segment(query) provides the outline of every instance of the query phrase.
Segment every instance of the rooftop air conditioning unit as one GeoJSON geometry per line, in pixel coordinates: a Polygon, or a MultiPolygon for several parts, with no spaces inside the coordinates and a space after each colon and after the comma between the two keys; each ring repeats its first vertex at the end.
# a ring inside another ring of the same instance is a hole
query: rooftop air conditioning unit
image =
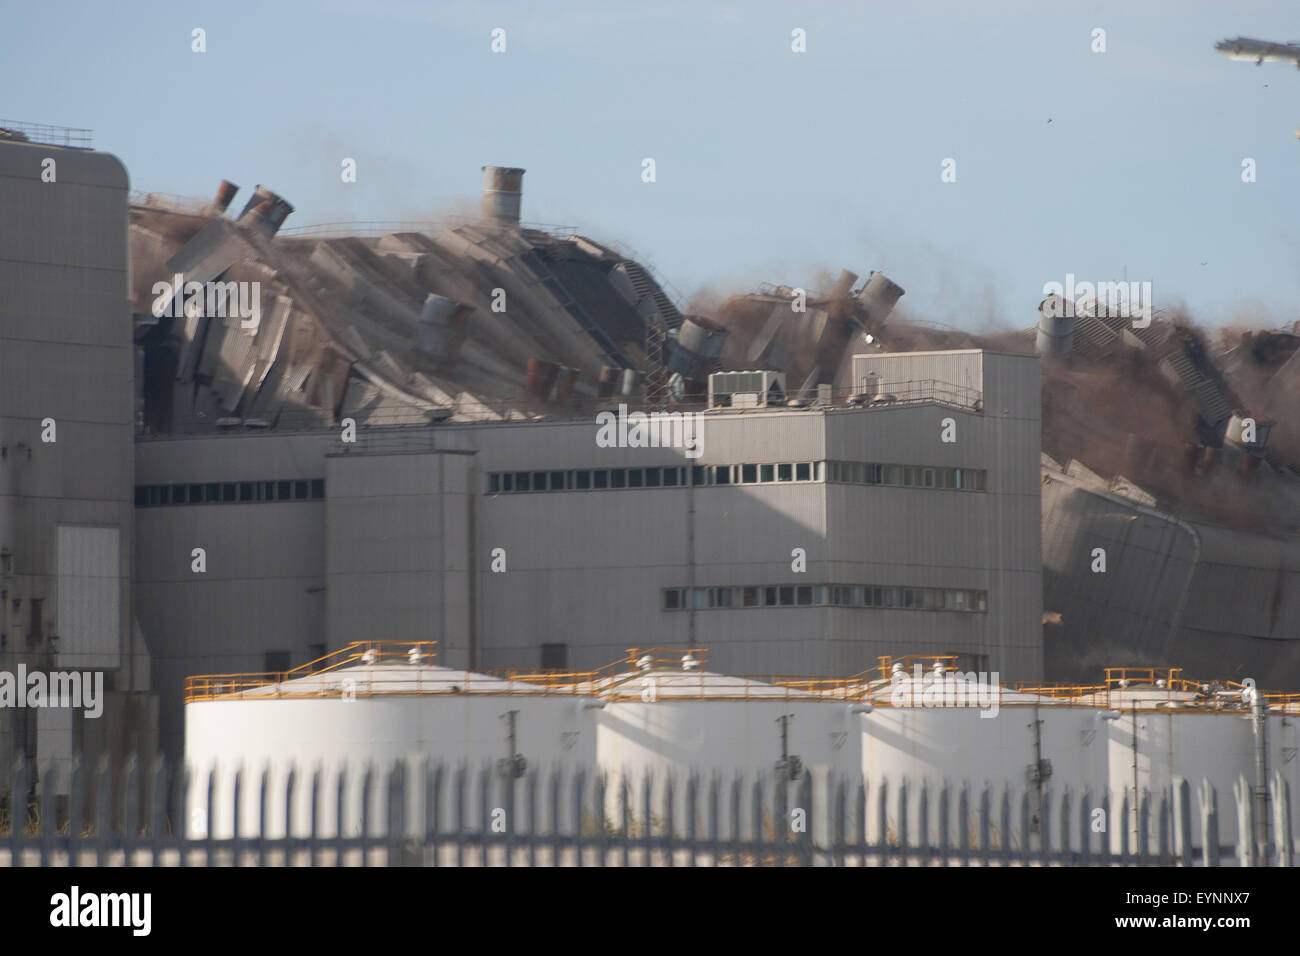
{"type": "Polygon", "coordinates": [[[731,407],[744,408],[778,406],[786,403],[785,376],[782,372],[770,370],[732,371],[712,373],[708,380],[708,401],[710,409],[731,407]]]}

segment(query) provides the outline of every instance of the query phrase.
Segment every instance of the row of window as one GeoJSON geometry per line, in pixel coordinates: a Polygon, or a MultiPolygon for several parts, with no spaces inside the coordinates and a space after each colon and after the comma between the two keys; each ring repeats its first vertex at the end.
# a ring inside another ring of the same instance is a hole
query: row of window
{"type": "Polygon", "coordinates": [[[689,483],[699,486],[709,486],[831,481],[836,482],[959,490],[985,490],[985,470],[962,468],[816,461],[788,463],[690,466],[686,467],[623,468],[545,471],[492,472],[487,475],[488,494],[553,491],[639,488],[684,487],[689,483]]]}
{"type": "Polygon", "coordinates": [[[851,585],[776,585],[747,587],[670,588],[663,591],[663,610],[693,610],[762,607],[831,606],[982,612],[987,611],[987,592],[982,590],[938,588],[860,586],[851,585]]]}
{"type": "Polygon", "coordinates": [[[830,461],[827,465],[828,480],[832,482],[979,491],[985,490],[986,471],[978,469],[882,464],[830,461]]]}
{"type": "Polygon", "coordinates": [[[325,498],[325,483],[323,479],[307,480],[279,480],[248,482],[154,485],[142,485],[135,488],[135,507],[286,501],[320,500],[325,498]]]}
{"type": "Polygon", "coordinates": [[[655,467],[651,468],[632,468],[488,473],[488,494],[506,493],[637,488],[679,487],[687,484],[687,469],[683,467],[655,467]]]}

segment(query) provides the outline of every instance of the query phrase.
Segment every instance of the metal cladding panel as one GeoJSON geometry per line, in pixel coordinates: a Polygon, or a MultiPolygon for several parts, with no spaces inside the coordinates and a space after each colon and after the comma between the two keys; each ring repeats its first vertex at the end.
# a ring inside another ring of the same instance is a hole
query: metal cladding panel
{"type": "Polygon", "coordinates": [[[1130,664],[1178,664],[1176,650],[1169,646],[1170,631],[1185,600],[1199,549],[1198,537],[1188,525],[1079,488],[1053,475],[1042,487],[1043,610],[1062,615],[1062,623],[1047,629],[1046,648],[1047,677],[1056,680],[1094,680],[1103,667],[1130,664]],[[1106,572],[1092,571],[1098,547],[1104,551],[1106,572]]]}
{"type": "Polygon", "coordinates": [[[870,373],[876,374],[880,385],[930,380],[951,384],[981,392],[985,389],[983,360],[985,353],[979,350],[865,354],[853,356],[853,388],[859,388],[870,373]]]}
{"type": "Polygon", "coordinates": [[[120,603],[123,576],[120,563],[121,533],[118,527],[92,527],[60,525],[57,531],[57,624],[60,641],[59,656],[62,663],[74,668],[115,668],[121,664],[120,603]]]}
{"type": "Polygon", "coordinates": [[[700,445],[701,450],[700,463],[766,463],[816,461],[825,458],[826,417],[820,412],[778,410],[771,412],[712,412],[703,414],[700,445]]]}
{"type": "Polygon", "coordinates": [[[195,438],[166,438],[137,441],[135,447],[137,484],[180,482],[221,482],[258,480],[319,478],[325,475],[325,454],[340,447],[338,430],[300,434],[276,432],[250,432],[208,435],[195,438]]]}
{"type": "MultiPolygon", "coordinates": [[[[118,159],[110,154],[35,144],[0,143],[0,180],[6,180],[6,188],[0,191],[0,219],[7,227],[22,223],[22,228],[0,229],[0,260],[46,264],[59,267],[102,269],[119,274],[127,258],[127,172],[118,159]],[[55,182],[42,182],[43,161],[54,160],[55,182]]],[[[126,311],[128,331],[130,311],[126,304],[127,286],[124,274],[119,285],[120,303],[126,311]]]]}
{"type": "Polygon", "coordinates": [[[179,755],[181,745],[183,680],[193,673],[263,672],[267,650],[288,650],[295,664],[314,657],[309,645],[325,642],[325,504],[319,501],[284,502],[141,508],[134,513],[137,550],[135,601],[140,626],[155,658],[153,675],[160,697],[161,741],[170,760],[179,755]],[[206,553],[206,572],[194,572],[192,550],[200,546],[206,553]]]}
{"type": "Polygon", "coordinates": [[[687,489],[660,489],[482,496],[477,501],[479,634],[483,653],[478,666],[538,666],[541,643],[569,643],[569,667],[598,667],[624,655],[628,646],[659,646],[676,624],[662,610],[661,588],[684,586],[682,571],[687,562],[687,489]],[[505,571],[491,572],[493,550],[501,548],[505,571]]]}
{"type": "Polygon", "coordinates": [[[1041,365],[1038,357],[985,352],[983,356],[984,414],[994,417],[1037,422],[1041,421],[1041,365]]]}
{"type": "Polygon", "coordinates": [[[472,546],[466,537],[470,456],[427,454],[336,456],[327,460],[328,636],[332,648],[357,640],[437,640],[444,654],[466,653],[467,569],[472,546]],[[450,537],[448,524],[454,517],[457,537],[450,537]],[[449,615],[450,606],[461,610],[449,615]]]}

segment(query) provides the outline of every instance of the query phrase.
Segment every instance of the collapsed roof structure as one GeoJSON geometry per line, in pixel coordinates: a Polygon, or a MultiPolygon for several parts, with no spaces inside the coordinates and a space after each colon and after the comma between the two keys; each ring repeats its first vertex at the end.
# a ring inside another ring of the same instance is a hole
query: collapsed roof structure
{"type": "Polygon", "coordinates": [[[208,427],[315,427],[350,417],[362,425],[506,419],[572,412],[605,397],[643,395],[660,403],[703,392],[703,379],[717,355],[716,332],[684,316],[648,269],[628,256],[568,229],[542,229],[519,223],[523,169],[486,166],[482,219],[450,222],[439,234],[400,230],[369,237],[275,236],[293,206],[261,185],[236,219],[224,215],[238,187],[223,181],[214,202],[198,207],[148,195],[133,204],[131,228],[138,343],[145,353],[139,400],[141,425],[145,432],[186,431],[208,427]],[[231,305],[246,288],[254,290],[258,315],[245,315],[231,305]]]}

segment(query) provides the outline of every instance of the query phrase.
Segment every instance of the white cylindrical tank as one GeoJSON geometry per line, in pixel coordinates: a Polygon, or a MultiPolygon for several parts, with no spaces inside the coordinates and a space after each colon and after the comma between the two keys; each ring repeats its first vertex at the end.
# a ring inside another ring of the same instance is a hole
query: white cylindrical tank
{"type": "Polygon", "coordinates": [[[831,771],[855,780],[861,766],[852,740],[855,721],[850,703],[786,687],[704,671],[655,667],[616,675],[596,689],[607,702],[599,717],[597,759],[610,780],[606,796],[607,819],[617,827],[622,821],[621,781],[626,780],[630,791],[628,805],[632,827],[644,826],[648,818],[657,833],[671,826],[675,835],[690,832],[686,808],[688,780],[696,774],[699,786],[694,825],[697,836],[708,836],[711,824],[710,787],[718,781],[718,835],[729,840],[737,824],[742,838],[748,838],[754,823],[754,782],[763,780],[763,819],[759,821],[760,833],[809,832],[822,841],[828,836],[824,787],[815,786],[813,807],[800,807],[800,783],[803,769],[824,780],[831,771]],[[671,821],[665,808],[666,780],[674,779],[674,801],[671,821]],[[739,774],[743,779],[738,817],[733,811],[733,784],[739,774]],[[646,806],[644,784],[648,774],[651,781],[651,806],[646,806]],[[780,809],[789,819],[777,820],[780,809]],[[800,823],[812,823],[801,832],[800,823]]]}
{"type": "MultiPolygon", "coordinates": [[[[984,786],[991,787],[994,844],[1002,840],[999,830],[1003,792],[1010,791],[1013,841],[1021,829],[1021,799],[1028,795],[1031,822],[1041,816],[1044,797],[1068,786],[1080,800],[1085,789],[1097,798],[1106,786],[1107,763],[1106,730],[1093,708],[1063,708],[1033,694],[1016,692],[987,681],[988,675],[965,674],[960,683],[955,672],[926,670],[905,670],[875,682],[866,698],[876,706],[860,718],[861,760],[868,785],[868,837],[881,839],[878,808],[881,784],[887,785],[886,838],[895,839],[901,828],[899,787],[908,782],[907,813],[909,844],[919,839],[921,781],[928,781],[929,799],[926,830],[932,846],[940,839],[939,790],[945,782],[950,786],[948,845],[959,845],[958,795],[963,785],[969,789],[968,833],[976,833],[975,817],[984,786]]],[[[1050,834],[1054,846],[1059,838],[1055,831],[1050,834]]]]}
{"type": "Polygon", "coordinates": [[[479,774],[486,769],[492,781],[488,812],[513,805],[519,815],[525,815],[526,770],[540,770],[538,820],[550,821],[547,780],[553,767],[592,767],[596,756],[595,712],[591,698],[549,687],[384,657],[260,686],[240,686],[232,693],[221,693],[222,685],[234,687],[240,678],[191,679],[186,708],[186,759],[192,778],[187,800],[190,832],[222,838],[233,835],[235,778],[240,769],[240,835],[258,833],[260,776],[267,769],[267,836],[285,835],[286,782],[291,767],[296,767],[291,835],[310,835],[312,773],[321,770],[321,783],[317,804],[317,835],[338,835],[338,773],[346,769],[342,817],[344,836],[360,836],[365,769],[373,767],[367,829],[373,837],[386,832],[388,775],[398,760],[406,761],[406,829],[411,836],[424,832],[425,808],[422,762],[446,768],[440,824],[443,830],[456,825],[457,803],[453,784],[458,767],[466,767],[465,825],[480,825],[479,774]],[[208,821],[208,772],[214,771],[215,805],[208,821]]]}

